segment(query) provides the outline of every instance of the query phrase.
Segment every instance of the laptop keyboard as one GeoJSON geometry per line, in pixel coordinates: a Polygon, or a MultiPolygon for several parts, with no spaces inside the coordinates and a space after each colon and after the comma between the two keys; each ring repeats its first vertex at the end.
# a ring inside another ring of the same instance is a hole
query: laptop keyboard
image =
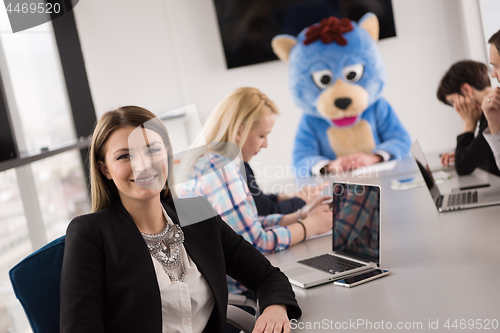
{"type": "Polygon", "coordinates": [[[448,206],[453,206],[467,204],[473,203],[477,203],[478,201],[478,195],[477,191],[469,191],[469,192],[450,194],[448,198],[448,206]]]}
{"type": "Polygon", "coordinates": [[[345,259],[327,254],[322,255],[306,259],[299,261],[298,262],[320,270],[329,273],[334,274],[337,272],[342,272],[353,269],[365,266],[365,265],[345,259]]]}

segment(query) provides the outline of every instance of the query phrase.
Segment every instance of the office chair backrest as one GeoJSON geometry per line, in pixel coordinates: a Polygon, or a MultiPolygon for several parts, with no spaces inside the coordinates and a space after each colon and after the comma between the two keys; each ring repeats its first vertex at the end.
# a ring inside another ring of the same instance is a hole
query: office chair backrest
{"type": "Polygon", "coordinates": [[[9,274],[14,293],[22,305],[34,333],[59,333],[60,303],[60,285],[62,264],[65,242],[65,236],[62,236],[44,246],[28,256],[10,270],[9,274]]]}

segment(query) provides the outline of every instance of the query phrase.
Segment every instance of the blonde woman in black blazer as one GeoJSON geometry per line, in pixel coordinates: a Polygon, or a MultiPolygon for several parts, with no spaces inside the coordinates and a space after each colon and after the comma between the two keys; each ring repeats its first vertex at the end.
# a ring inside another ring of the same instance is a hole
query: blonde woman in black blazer
{"type": "Polygon", "coordinates": [[[254,332],[290,332],[289,318],[299,318],[301,313],[287,278],[250,244],[232,230],[215,212],[204,198],[177,199],[167,182],[172,179],[172,157],[168,153],[171,147],[165,128],[152,113],[139,107],[129,106],[106,113],[99,121],[94,132],[90,151],[92,206],[92,213],[75,218],[68,227],[61,280],[61,333],[134,332],[160,333],[174,331],[224,332],[227,303],[226,273],[252,290],[259,300],[262,313],[256,324],[254,332]],[[204,284],[203,295],[199,296],[200,285],[188,285],[194,275],[204,284]],[[145,139],[143,146],[136,145],[129,139],[137,133],[145,139]],[[179,299],[165,299],[165,295],[176,295],[176,289],[188,293],[188,299],[180,294],[179,299]],[[158,248],[152,235],[169,235],[158,248]],[[181,319],[177,320],[177,308],[167,305],[180,303],[181,319]],[[195,311],[186,315],[185,308],[195,311]],[[174,294],[167,292],[168,288],[174,288],[174,294]],[[173,318],[172,322],[166,322],[166,318],[173,318]],[[177,263],[171,267],[169,261],[177,263]]]}

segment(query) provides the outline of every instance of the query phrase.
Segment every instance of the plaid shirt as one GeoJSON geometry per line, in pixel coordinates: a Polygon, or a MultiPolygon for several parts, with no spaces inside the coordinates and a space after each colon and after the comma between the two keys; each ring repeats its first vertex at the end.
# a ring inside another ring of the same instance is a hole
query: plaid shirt
{"type": "Polygon", "coordinates": [[[373,258],[379,258],[379,197],[380,193],[375,187],[364,187],[363,193],[359,192],[359,194],[354,193],[352,185],[340,194],[334,194],[334,201],[335,216],[334,229],[334,251],[352,251],[373,258]]]}
{"type": "MultiPolygon", "coordinates": [[[[224,221],[232,227],[234,231],[241,235],[263,253],[268,253],[283,250],[290,246],[291,236],[288,228],[279,225],[283,215],[275,214],[264,216],[258,216],[256,207],[253,198],[243,177],[237,159],[231,162],[224,156],[212,153],[206,153],[199,158],[189,176],[188,181],[181,184],[176,188],[179,197],[205,196],[224,221]]],[[[228,283],[229,293],[240,294],[247,289],[233,279],[228,276],[228,283]]]]}

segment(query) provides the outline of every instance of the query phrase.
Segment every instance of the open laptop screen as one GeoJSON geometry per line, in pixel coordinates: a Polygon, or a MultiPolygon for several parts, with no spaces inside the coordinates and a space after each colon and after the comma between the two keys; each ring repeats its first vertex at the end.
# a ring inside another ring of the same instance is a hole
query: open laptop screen
{"type": "Polygon", "coordinates": [[[424,154],[417,140],[413,144],[410,149],[413,156],[421,173],[428,188],[432,196],[434,202],[437,206],[441,195],[441,194],[436,184],[424,154]]]}
{"type": "Polygon", "coordinates": [[[333,251],[340,254],[344,254],[351,257],[380,264],[380,187],[371,185],[350,184],[340,183],[333,183],[333,200],[332,204],[334,221],[333,232],[333,251]]]}

